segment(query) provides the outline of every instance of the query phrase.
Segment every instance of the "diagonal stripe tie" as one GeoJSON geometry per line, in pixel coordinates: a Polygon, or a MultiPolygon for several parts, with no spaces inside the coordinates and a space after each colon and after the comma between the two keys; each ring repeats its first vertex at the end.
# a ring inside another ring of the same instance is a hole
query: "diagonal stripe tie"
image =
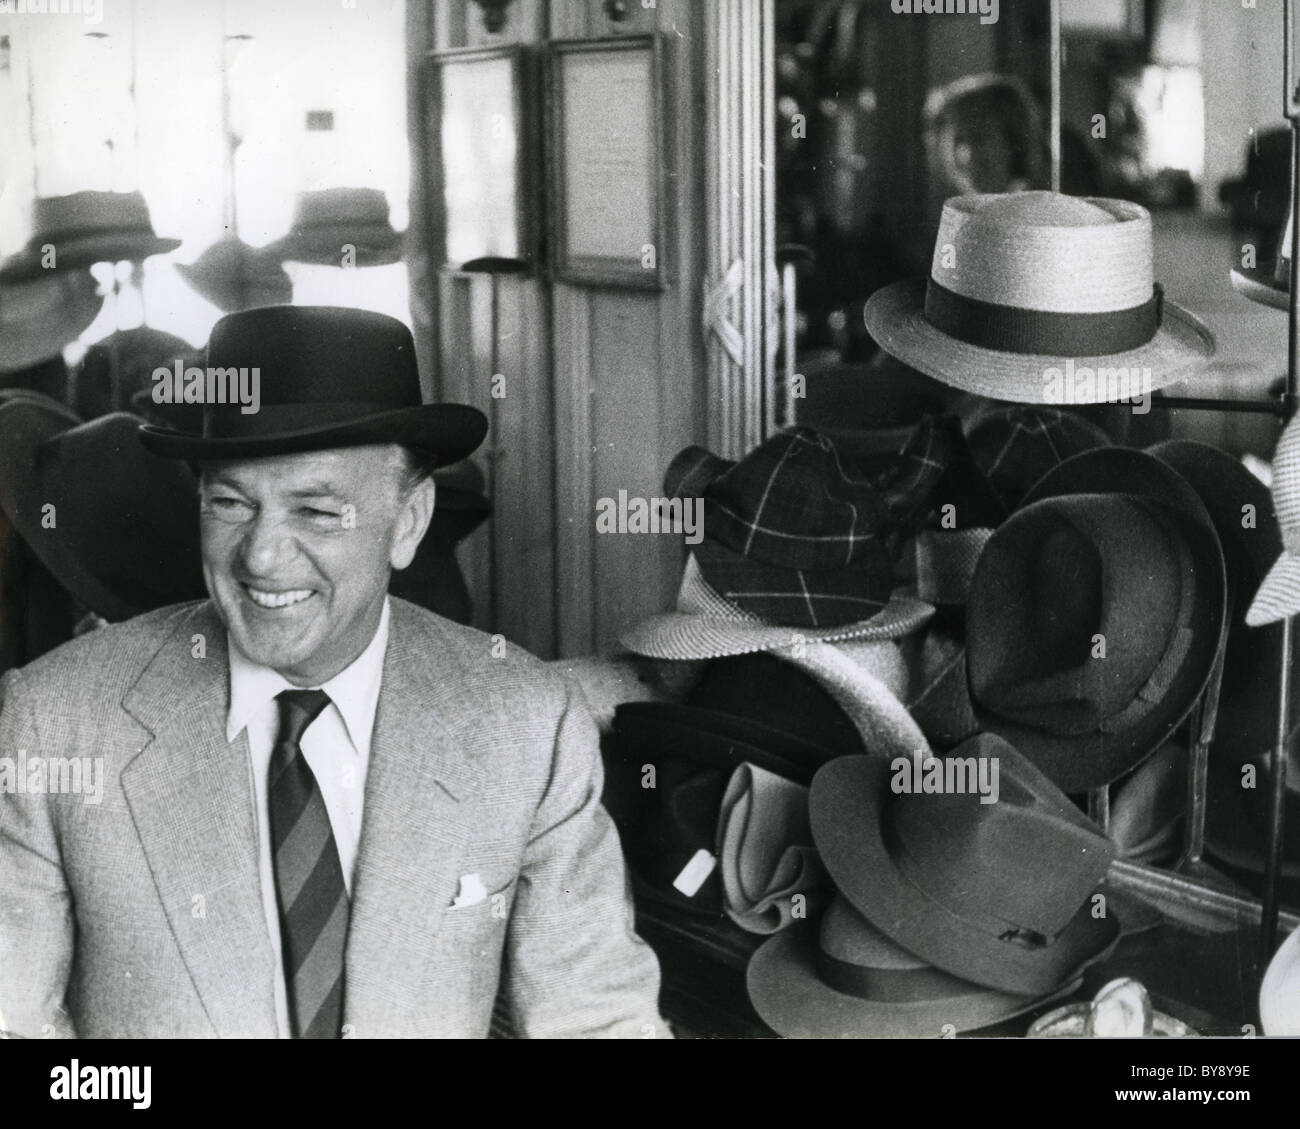
{"type": "Polygon", "coordinates": [[[349,904],[338,851],[321,791],[299,745],[303,733],[331,702],[322,690],[285,691],[278,695],[279,729],[268,768],[268,801],[273,863],[291,1032],[294,1037],[340,1038],[343,997],[344,950],[349,916],[349,904]]]}

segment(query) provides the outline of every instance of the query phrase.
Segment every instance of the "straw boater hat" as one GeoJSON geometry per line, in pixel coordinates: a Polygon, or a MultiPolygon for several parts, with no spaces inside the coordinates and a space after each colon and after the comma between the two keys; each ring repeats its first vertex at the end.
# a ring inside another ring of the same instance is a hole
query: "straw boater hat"
{"type": "Polygon", "coordinates": [[[39,277],[46,273],[43,248],[48,244],[54,248],[56,270],[86,267],[99,262],[142,261],[146,258],[173,250],[181,244],[179,239],[159,237],[154,231],[146,201],[140,192],[123,193],[85,191],[66,196],[38,198],[33,205],[33,234],[24,248],[0,264],[0,281],[27,280],[39,277]]]}
{"type": "Polygon", "coordinates": [[[1279,440],[1273,462],[1271,493],[1284,547],[1253,598],[1246,615],[1246,623],[1254,628],[1275,623],[1294,615],[1300,610],[1300,417],[1287,425],[1279,440]]]}
{"type": "Polygon", "coordinates": [[[0,372],[18,372],[59,356],[64,346],[77,339],[94,320],[103,306],[103,298],[98,292],[96,281],[86,269],[47,272],[30,280],[0,283],[0,372]]]}
{"type": "Polygon", "coordinates": [[[1194,317],[1164,298],[1154,279],[1151,217],[1142,206],[1122,200],[1071,197],[1049,192],[956,196],[945,203],[928,281],[896,283],[873,294],[865,308],[866,327],[887,352],[942,382],[989,398],[1030,403],[1088,403],[1139,395],[1179,379],[1214,352],[1213,334],[1194,317]],[[1129,369],[1129,384],[1112,395],[1108,381],[1097,377],[1090,394],[1082,375],[1072,384],[1062,379],[1068,359],[1079,369],[1129,369]],[[1149,367],[1150,385],[1138,378],[1149,367]]]}

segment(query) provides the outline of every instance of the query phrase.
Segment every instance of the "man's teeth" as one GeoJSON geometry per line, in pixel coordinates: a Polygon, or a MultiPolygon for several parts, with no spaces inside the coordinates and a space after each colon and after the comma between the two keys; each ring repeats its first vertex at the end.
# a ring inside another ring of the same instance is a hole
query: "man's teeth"
{"type": "Polygon", "coordinates": [[[254,603],[265,608],[279,608],[289,606],[300,602],[312,595],[312,590],[308,589],[273,592],[261,590],[246,586],[246,589],[254,603]]]}

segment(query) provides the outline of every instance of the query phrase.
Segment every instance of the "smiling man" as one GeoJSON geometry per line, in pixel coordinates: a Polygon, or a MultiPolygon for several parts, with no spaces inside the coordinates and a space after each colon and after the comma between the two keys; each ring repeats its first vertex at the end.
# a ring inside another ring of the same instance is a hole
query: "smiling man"
{"type": "Polygon", "coordinates": [[[224,317],[212,331],[207,364],[259,367],[264,401],[255,415],[232,405],[205,405],[202,435],[143,427],[145,446],[199,467],[202,556],[209,601],[164,609],[84,636],[0,682],[0,752],[104,758],[104,800],[92,809],[60,795],[0,795],[0,1025],[11,1035],[371,1037],[487,1035],[496,1005],[521,1036],[668,1036],[657,1010],[658,967],[636,934],[616,832],[599,803],[601,775],[595,727],[583,703],[536,659],[387,595],[390,572],[410,563],[437,505],[432,470],[469,455],[485,435],[483,415],[464,405],[421,405],[411,334],[399,322],[373,313],[327,308],[269,307],[224,317]]]}

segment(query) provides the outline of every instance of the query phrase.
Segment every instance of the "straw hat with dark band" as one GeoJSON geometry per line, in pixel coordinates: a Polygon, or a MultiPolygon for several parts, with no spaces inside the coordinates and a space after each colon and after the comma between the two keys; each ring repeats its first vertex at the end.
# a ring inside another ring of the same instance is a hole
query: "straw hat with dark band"
{"type": "Polygon", "coordinates": [[[1177,380],[1215,351],[1211,332],[1190,314],[1166,300],[1154,279],[1151,218],[1142,206],[1121,200],[1070,197],[1048,192],[953,197],[945,204],[928,281],[896,283],[875,293],[865,307],[866,327],[888,353],[946,384],[995,399],[1047,404],[1094,403],[1139,395],[1177,380]],[[1077,369],[1129,370],[1117,392],[1101,376],[1062,383],[1063,360],[1072,359],[1077,369]]]}

